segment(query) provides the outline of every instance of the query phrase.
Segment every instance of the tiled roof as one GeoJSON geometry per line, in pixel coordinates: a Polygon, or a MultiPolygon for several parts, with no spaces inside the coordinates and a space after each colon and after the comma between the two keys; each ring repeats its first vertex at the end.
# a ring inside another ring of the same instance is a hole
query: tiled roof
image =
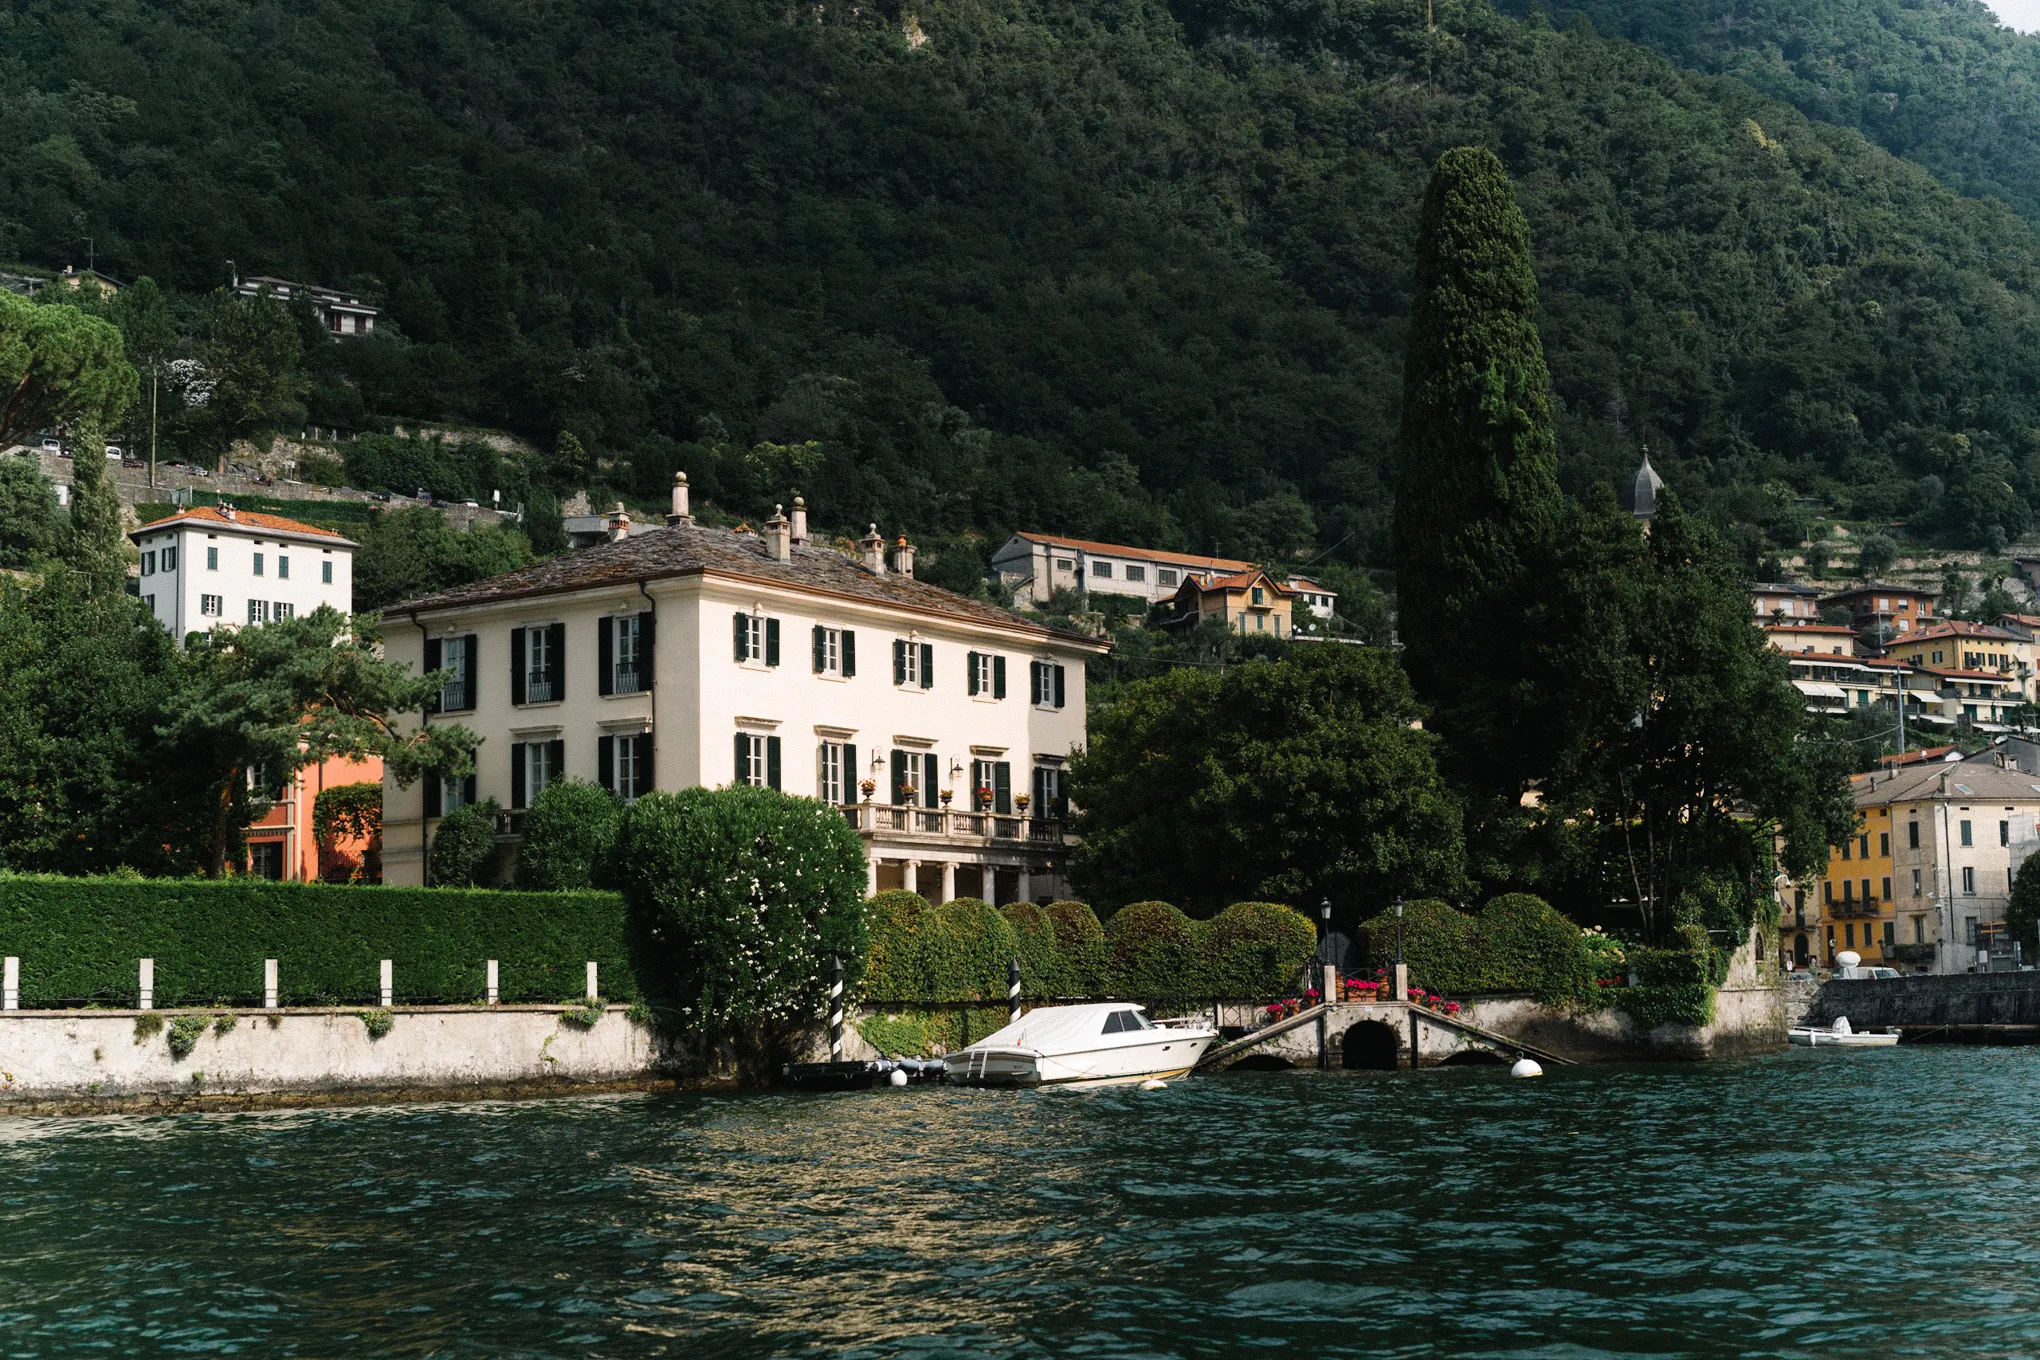
{"type": "Polygon", "coordinates": [[[1886,769],[1940,760],[1958,748],[1952,745],[1945,745],[1905,753],[1888,755],[1880,758],[1880,765],[1886,769]]]}
{"type": "Polygon", "coordinates": [[[1017,628],[1102,651],[1106,645],[1084,634],[1040,624],[925,582],[890,572],[880,575],[835,549],[807,544],[791,546],[789,562],[774,560],[762,536],[700,526],[634,528],[626,538],[564,553],[547,561],[387,607],[385,616],[412,612],[441,611],[603,587],[705,574],[730,576],[1008,628],[1017,628]]]}
{"type": "Polygon", "coordinates": [[[1811,635],[1843,636],[1854,638],[1855,630],[1846,626],[1819,624],[1787,624],[1759,624],[1760,628],[1768,635],[1778,636],[1811,635]]]}
{"type": "Polygon", "coordinates": [[[1150,561],[1231,573],[1252,569],[1255,564],[1246,561],[1159,550],[1022,531],[1015,535],[1025,540],[1102,556],[1150,561]]]}
{"type": "Polygon", "coordinates": [[[1820,593],[1814,587],[1793,583],[1760,582],[1752,585],[1751,589],[1752,595],[1783,594],[1798,596],[1816,596],[1820,593]]]}
{"type": "Polygon", "coordinates": [[[1823,601],[1843,601],[1863,595],[1910,596],[1931,600],[1938,598],[1938,592],[1905,585],[1873,581],[1823,597],[1823,601]]]}
{"type": "Polygon", "coordinates": [[[282,517],[254,511],[236,511],[230,515],[212,506],[193,506],[165,518],[141,526],[129,536],[158,530],[177,523],[194,521],[257,532],[288,533],[313,537],[356,546],[342,535],[333,531],[282,517]]]}
{"type": "Polygon", "coordinates": [[[2002,629],[1961,620],[1939,620],[1930,626],[1906,636],[1903,642],[1894,642],[1891,646],[1904,646],[1938,638],[1954,636],[1983,638],[2000,641],[2017,642],[2030,641],[2002,629]]]}
{"type": "Polygon", "coordinates": [[[1279,594],[1296,594],[1296,589],[1277,582],[1265,572],[1258,568],[1250,568],[1235,575],[1215,579],[1207,584],[1201,578],[1193,577],[1187,579],[1179,589],[1179,594],[1184,590],[1194,590],[1204,593],[1248,590],[1258,581],[1266,580],[1269,586],[1279,594]]]}
{"type": "Polygon", "coordinates": [[[1855,790],[1859,807],[1920,801],[1942,796],[1961,801],[1974,800],[1985,803],[2010,801],[2031,803],[2040,802],[2040,780],[2015,769],[2003,769],[1993,764],[1934,761],[1878,773],[1873,781],[1864,781],[1855,790]],[[1947,778],[1947,793],[1940,793],[1942,777],[1947,778]]]}

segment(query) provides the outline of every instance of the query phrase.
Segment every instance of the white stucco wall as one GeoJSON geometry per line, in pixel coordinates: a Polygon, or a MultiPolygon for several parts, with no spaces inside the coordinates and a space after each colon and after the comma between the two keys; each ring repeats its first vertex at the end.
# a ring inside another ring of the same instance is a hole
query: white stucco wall
{"type": "Polygon", "coordinates": [[[184,521],[155,530],[137,532],[130,536],[144,556],[138,588],[161,624],[175,637],[225,624],[246,626],[249,600],[288,604],[296,615],[307,614],[324,603],[344,613],[352,611],[352,548],[342,540],[323,540],[246,526],[227,525],[209,521],[184,521]],[[203,614],[201,595],[221,596],[222,612],[217,617],[203,614]],[[176,568],[162,570],[162,551],[168,547],[176,550],[176,568]],[[218,568],[208,568],[207,548],[218,549],[218,568]],[[321,564],[331,564],[333,580],[325,583],[321,564]],[[257,553],[263,557],[263,574],[253,572],[257,553]],[[288,562],[288,575],[279,575],[282,562],[288,562]]]}

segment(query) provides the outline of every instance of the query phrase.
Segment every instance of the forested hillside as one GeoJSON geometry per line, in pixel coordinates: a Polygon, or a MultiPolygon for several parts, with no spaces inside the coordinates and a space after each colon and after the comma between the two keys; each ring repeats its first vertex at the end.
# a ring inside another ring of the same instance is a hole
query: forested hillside
{"type": "Polygon", "coordinates": [[[91,235],[103,269],[202,291],[238,268],[354,287],[391,309],[390,336],[343,347],[350,381],[307,394],[314,421],[371,427],[401,414],[498,423],[562,450],[553,477],[656,499],[681,465],[702,493],[746,513],[801,486],[822,524],[946,533],[1024,525],[1268,556],[1308,547],[1384,561],[1417,199],[1437,154],[1467,141],[1496,148],[1515,178],[1532,229],[1568,486],[1626,475],[1641,440],[1690,500],[1743,527],[1751,561],[1804,530],[1794,490],[1975,544],[2016,536],[2040,499],[2040,237],[1999,204],[1955,198],[1919,169],[1729,80],[1685,73],[1625,42],[1440,0],[1435,31],[1409,0],[1078,0],[800,7],[722,0],[639,6],[584,0],[169,5],[45,0],[0,18],[0,259],[70,263],[91,235]]]}
{"type": "MultiPolygon", "coordinates": [[[[2040,220],[2040,37],[2005,29],[1982,0],[1559,0],[1544,7],[1560,26],[1583,14],[1599,32],[1644,44],[1688,68],[1734,76],[1820,120],[1858,129],[1877,144],[1928,167],[1947,186],[1972,196],[1997,195],[2030,219],[2040,220]]],[[[1528,12],[1523,0],[1513,0],[1517,13],[1528,12]]]]}

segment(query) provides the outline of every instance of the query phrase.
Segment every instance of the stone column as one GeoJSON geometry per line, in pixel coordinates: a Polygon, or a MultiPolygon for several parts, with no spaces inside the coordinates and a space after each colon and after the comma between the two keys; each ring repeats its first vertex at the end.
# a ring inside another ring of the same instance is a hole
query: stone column
{"type": "Polygon", "coordinates": [[[956,865],[954,861],[946,860],[941,862],[940,902],[947,903],[956,899],[956,865]]]}
{"type": "Polygon", "coordinates": [[[1399,963],[1394,966],[1392,989],[1392,999],[1398,1001],[1408,1001],[1408,980],[1407,965],[1399,963]]]}
{"type": "Polygon", "coordinates": [[[878,891],[878,874],[879,864],[876,855],[867,857],[867,897],[875,896],[878,891]]]}
{"type": "Polygon", "coordinates": [[[1032,901],[1030,870],[1026,865],[1022,864],[1017,871],[1016,900],[1021,902],[1032,901]]]}
{"type": "Polygon", "coordinates": [[[904,861],[902,885],[907,891],[920,892],[919,871],[921,862],[917,859],[909,859],[904,861]]]}

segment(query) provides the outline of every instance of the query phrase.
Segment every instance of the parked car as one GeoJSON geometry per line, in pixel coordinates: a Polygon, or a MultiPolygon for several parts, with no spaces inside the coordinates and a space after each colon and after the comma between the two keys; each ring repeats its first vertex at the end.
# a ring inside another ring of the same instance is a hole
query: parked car
{"type": "Polygon", "coordinates": [[[1859,974],[1865,977],[1873,979],[1894,979],[1902,976],[1898,970],[1889,967],[1874,966],[1858,969],[1859,974]]]}
{"type": "Polygon", "coordinates": [[[58,453],[62,452],[61,442],[53,436],[44,436],[38,444],[39,451],[58,453]]]}
{"type": "Polygon", "coordinates": [[[118,446],[109,444],[105,446],[104,451],[105,457],[110,460],[120,460],[124,458],[123,450],[118,446]]]}

